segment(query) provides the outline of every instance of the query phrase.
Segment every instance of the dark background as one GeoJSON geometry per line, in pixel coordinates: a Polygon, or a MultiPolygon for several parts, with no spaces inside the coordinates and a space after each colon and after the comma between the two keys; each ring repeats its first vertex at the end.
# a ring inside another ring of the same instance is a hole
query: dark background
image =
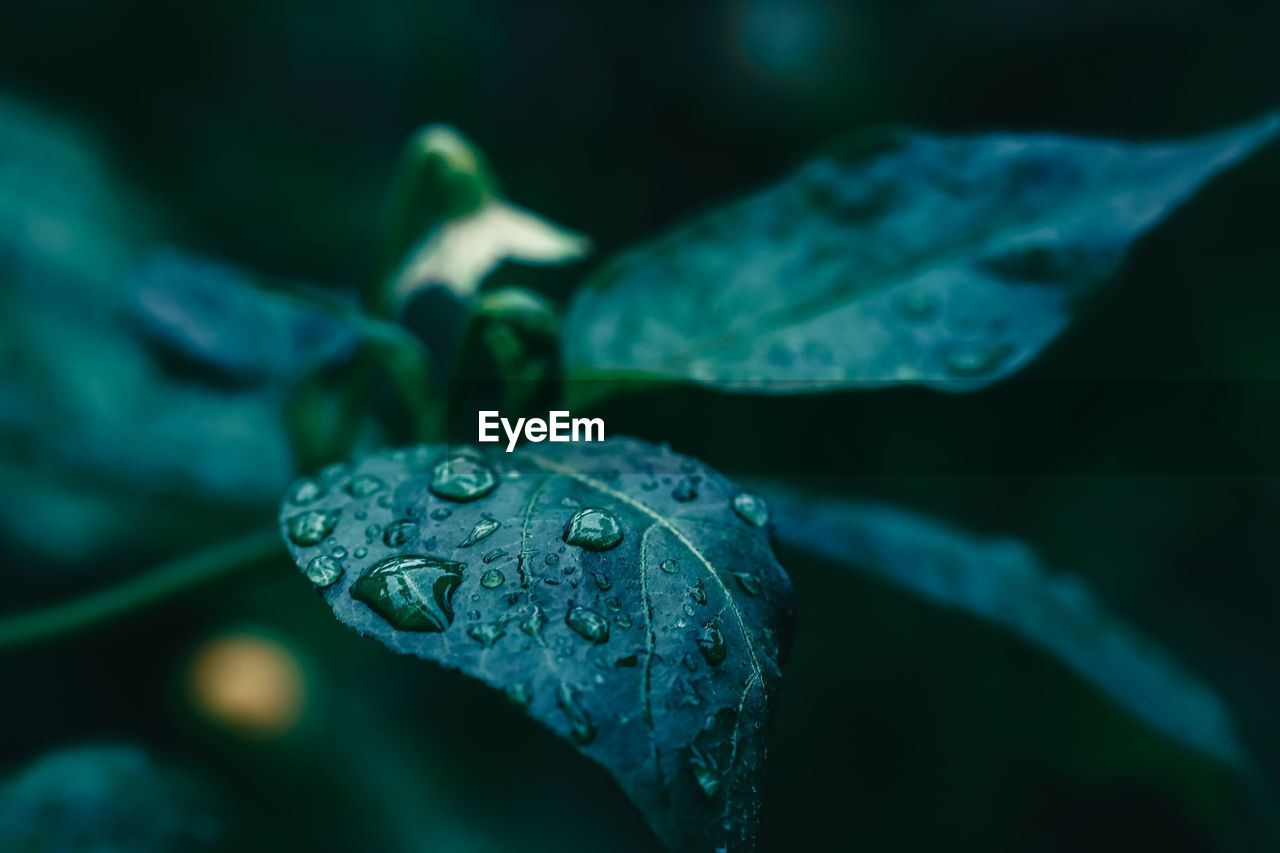
{"type": "MultiPolygon", "coordinates": [[[[0,87],[79,120],[169,220],[182,245],[249,267],[340,287],[368,277],[399,146],[423,122],[451,122],[480,145],[513,201],[591,235],[602,254],[781,174],[830,137],[871,123],[900,122],[947,130],[1046,129],[1137,138],[1193,134],[1280,106],[1280,6],[1272,2],[996,0],[949,2],[778,0],[661,4],[407,0],[175,3],[55,0],[8,5],[0,17],[0,87]]],[[[778,403],[692,391],[619,401],[604,408],[609,429],[667,442],[730,474],[787,472],[788,453],[806,456],[793,470],[810,477],[824,459],[844,476],[821,486],[901,502],[979,532],[1008,533],[1031,543],[1055,568],[1085,576],[1111,608],[1163,643],[1228,700],[1266,780],[1280,769],[1277,551],[1280,318],[1280,152],[1273,148],[1219,180],[1135,249],[1120,280],[1016,382],[967,398],[912,391],[825,395],[778,403]]],[[[603,773],[476,685],[360,641],[331,619],[283,561],[277,572],[248,575],[115,626],[0,659],[6,694],[0,763],[11,768],[57,745],[103,739],[138,741],[208,777],[226,801],[239,847],[337,849],[651,849],[656,842],[603,773]],[[194,646],[209,636],[241,629],[278,638],[301,663],[309,711],[284,737],[247,736],[202,720],[182,690],[194,646]]],[[[1229,772],[1147,731],[1050,658],[964,616],[940,611],[838,568],[782,554],[800,595],[800,627],[771,758],[762,837],[764,849],[1053,851],[1148,848],[1170,851],[1265,849],[1255,791],[1229,772]]],[[[87,580],[30,581],[5,611],[81,589],[87,580]]],[[[126,555],[96,577],[136,571],[126,555]]]]}

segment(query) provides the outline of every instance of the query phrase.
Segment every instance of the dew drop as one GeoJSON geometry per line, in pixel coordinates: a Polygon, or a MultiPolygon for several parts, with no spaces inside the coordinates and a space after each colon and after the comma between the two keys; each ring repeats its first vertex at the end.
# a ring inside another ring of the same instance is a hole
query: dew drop
{"type": "Polygon", "coordinates": [[[713,620],[705,626],[698,640],[698,645],[706,662],[713,666],[719,665],[725,659],[727,651],[724,637],[717,621],[713,620]]]}
{"type": "Polygon", "coordinates": [[[442,521],[450,517],[453,511],[445,507],[438,507],[431,512],[430,516],[433,520],[442,521]]]}
{"type": "Polygon", "coordinates": [[[379,491],[385,487],[385,483],[378,477],[367,474],[362,474],[354,477],[345,487],[345,491],[354,498],[359,499],[367,497],[379,491]]]}
{"type": "Polygon", "coordinates": [[[307,506],[325,495],[327,489],[315,480],[308,478],[298,480],[292,487],[289,496],[289,501],[296,506],[307,506]]]}
{"type": "Polygon", "coordinates": [[[336,559],[344,559],[347,555],[347,548],[340,546],[334,546],[331,551],[331,556],[336,559]]]}
{"type": "Polygon", "coordinates": [[[744,490],[735,494],[732,500],[732,508],[739,517],[748,524],[754,527],[761,527],[768,523],[769,517],[769,511],[764,499],[753,493],[744,490]]]}
{"type": "Polygon", "coordinates": [[[618,598],[614,597],[610,597],[605,600],[606,607],[610,610],[616,612],[621,609],[621,604],[618,598]]]}
{"type": "Polygon", "coordinates": [[[490,569],[483,574],[481,578],[481,585],[487,589],[493,589],[502,585],[505,581],[505,577],[502,572],[496,569],[490,569]]]}
{"type": "Polygon", "coordinates": [[[480,644],[485,649],[491,648],[498,639],[505,635],[506,621],[494,621],[470,626],[467,631],[468,636],[480,644]]]}
{"type": "Polygon", "coordinates": [[[978,376],[989,374],[1013,354],[1013,346],[1007,342],[999,345],[967,345],[952,350],[946,354],[945,361],[948,371],[957,376],[966,377],[978,376]]]}
{"type": "Polygon", "coordinates": [[[382,530],[381,525],[374,523],[375,524],[370,524],[366,527],[365,532],[366,539],[371,542],[381,534],[382,530]]]}
{"type": "Polygon", "coordinates": [[[368,553],[368,549],[362,546],[358,548],[353,552],[353,556],[357,559],[362,559],[366,557],[368,553]]]}
{"type": "Polygon", "coordinates": [[[560,558],[557,554],[551,553],[546,555],[544,560],[545,564],[549,566],[554,566],[559,562],[560,558]]]}
{"type": "Polygon", "coordinates": [[[532,698],[532,690],[531,685],[527,682],[520,682],[507,688],[506,693],[508,700],[515,705],[522,708],[527,707],[531,704],[532,698]]]}
{"type": "Polygon", "coordinates": [[[402,547],[417,531],[417,526],[413,521],[405,519],[393,522],[387,525],[382,535],[383,541],[388,547],[402,547]]]}
{"type": "Polygon", "coordinates": [[[683,611],[687,617],[693,618],[696,614],[696,611],[692,604],[686,603],[683,606],[683,611]]]}
{"type": "Polygon", "coordinates": [[[521,622],[520,630],[537,643],[545,645],[542,631],[547,621],[545,613],[539,606],[533,605],[527,618],[521,622]]]}
{"type": "Polygon", "coordinates": [[[666,573],[671,574],[675,574],[679,572],[679,561],[673,558],[661,561],[660,565],[660,569],[666,573]]]}
{"type": "Polygon", "coordinates": [[[566,616],[566,624],[580,636],[596,645],[603,644],[609,640],[609,624],[607,618],[596,611],[580,606],[571,606],[566,616]]]}
{"type": "Polygon", "coordinates": [[[561,682],[557,692],[557,705],[564,715],[569,726],[571,740],[580,745],[587,745],[595,739],[596,731],[588,714],[583,710],[578,701],[573,688],[565,682],[561,682]]]}
{"type": "Polygon", "coordinates": [[[388,492],[379,496],[376,503],[379,507],[386,508],[391,508],[393,504],[393,498],[392,493],[388,492]]]}
{"type": "Polygon", "coordinates": [[[698,495],[696,486],[691,478],[685,477],[680,480],[673,489],[672,496],[677,502],[690,502],[696,499],[698,495]]]}
{"type": "Polygon", "coordinates": [[[343,565],[336,559],[329,556],[322,555],[314,558],[308,563],[305,572],[306,576],[312,583],[321,588],[328,587],[337,581],[342,575],[344,571],[343,565]]]}
{"type": "Polygon", "coordinates": [[[734,576],[738,582],[743,591],[749,595],[756,596],[760,594],[762,588],[759,577],[755,574],[743,572],[734,572],[734,576]]]}
{"type": "Polygon", "coordinates": [[[486,564],[491,563],[507,555],[504,549],[498,548],[500,549],[495,549],[485,554],[482,561],[486,564]]]}
{"type": "Polygon", "coordinates": [[[714,798],[720,787],[720,779],[718,771],[712,759],[695,746],[691,745],[691,756],[689,760],[689,768],[700,788],[707,797],[714,798]]]}
{"type": "Polygon", "coordinates": [[[703,581],[699,579],[694,586],[689,587],[689,593],[690,597],[696,604],[703,605],[707,604],[707,597],[703,581]]]}
{"type": "Polygon", "coordinates": [[[613,514],[601,507],[586,507],[576,512],[565,525],[563,539],[566,543],[594,551],[603,551],[615,547],[622,541],[623,535],[619,522],[613,514]]]}
{"type": "Polygon", "coordinates": [[[624,629],[629,629],[633,623],[632,619],[628,614],[624,613],[619,615],[616,619],[617,624],[624,629]]]}
{"type": "Polygon", "coordinates": [[[489,517],[483,517],[472,529],[464,541],[456,547],[463,548],[469,547],[491,535],[501,527],[501,522],[489,517]]]}
{"type": "Polygon", "coordinates": [[[292,516],[286,521],[289,537],[294,544],[303,547],[309,547],[320,543],[332,532],[341,513],[341,508],[326,511],[312,510],[292,516]]]}
{"type": "Polygon", "coordinates": [[[456,502],[470,502],[488,495],[497,485],[497,477],[494,471],[472,453],[456,452],[438,463],[434,469],[429,487],[431,492],[439,497],[456,502]]]}
{"type": "Polygon", "coordinates": [[[591,574],[598,588],[602,591],[607,591],[611,588],[612,584],[608,577],[602,572],[596,570],[592,570],[591,574]]]}
{"type": "Polygon", "coordinates": [[[453,622],[452,597],[462,579],[464,564],[433,557],[414,555],[396,555],[380,561],[366,569],[349,590],[351,597],[366,604],[396,629],[419,632],[441,632],[453,622]]]}

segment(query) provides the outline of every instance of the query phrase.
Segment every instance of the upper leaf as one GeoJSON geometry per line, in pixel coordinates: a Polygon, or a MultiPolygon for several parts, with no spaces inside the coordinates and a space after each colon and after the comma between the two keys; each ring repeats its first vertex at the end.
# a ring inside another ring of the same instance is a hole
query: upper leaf
{"type": "Polygon", "coordinates": [[[1138,144],[1041,134],[952,137],[896,133],[818,159],[769,189],[694,221],[607,264],[575,297],[566,324],[565,359],[570,375],[582,378],[658,378],[687,380],[728,389],[779,392],[914,383],[950,390],[972,390],[1005,376],[1027,363],[1068,324],[1081,296],[1115,272],[1128,245],[1218,172],[1274,137],[1280,117],[1270,116],[1250,124],[1190,141],[1138,144]]]}
{"type": "Polygon", "coordinates": [[[1049,572],[1032,552],[1014,540],[980,540],[928,518],[889,506],[845,501],[772,489],[767,491],[777,519],[780,542],[874,575],[941,605],[952,606],[1002,626],[1051,653],[1146,724],[1185,745],[1238,767],[1246,762],[1226,708],[1218,696],[1166,654],[1106,611],[1077,577],[1049,572]]]}
{"type": "Polygon", "coordinates": [[[341,621],[393,650],[440,662],[503,690],[526,710],[610,771],[668,846],[749,848],[754,837],[767,733],[778,695],[781,655],[791,631],[791,587],[768,546],[764,506],[694,460],[631,439],[613,439],[597,445],[551,444],[510,454],[426,446],[367,457],[353,468],[333,466],[317,478],[298,481],[281,508],[281,529],[296,560],[341,621]]]}

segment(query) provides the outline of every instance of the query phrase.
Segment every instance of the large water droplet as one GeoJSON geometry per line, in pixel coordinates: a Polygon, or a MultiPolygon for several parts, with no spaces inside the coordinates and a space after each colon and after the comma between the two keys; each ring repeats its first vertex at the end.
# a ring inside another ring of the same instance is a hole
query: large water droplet
{"type": "Polygon", "coordinates": [[[320,483],[308,477],[295,482],[290,491],[289,498],[290,502],[297,506],[305,506],[325,495],[327,489],[320,483]]]}
{"type": "Polygon", "coordinates": [[[333,584],[342,576],[344,569],[341,563],[331,556],[322,555],[314,558],[308,563],[305,572],[307,578],[318,587],[324,588],[333,584]]]}
{"type": "Polygon", "coordinates": [[[505,635],[506,621],[495,621],[471,626],[467,629],[468,636],[479,643],[486,649],[490,648],[500,638],[505,635]]]}
{"type": "Polygon", "coordinates": [[[566,543],[594,551],[603,551],[613,548],[622,541],[623,535],[621,527],[616,517],[609,511],[599,507],[587,507],[575,513],[565,525],[563,538],[566,543]]]}
{"type": "Polygon", "coordinates": [[[396,555],[382,560],[368,568],[351,587],[350,597],[366,604],[398,630],[421,632],[441,632],[453,622],[452,596],[462,580],[464,564],[433,557],[414,555],[396,555]]]}
{"type": "Polygon", "coordinates": [[[333,530],[341,513],[341,508],[326,511],[312,510],[292,516],[286,521],[289,537],[294,544],[304,548],[316,545],[323,541],[333,530]]]}
{"type": "Polygon", "coordinates": [[[496,569],[491,569],[483,573],[481,580],[481,584],[484,588],[493,589],[502,585],[505,581],[505,577],[503,573],[496,569]]]}
{"type": "Polygon", "coordinates": [[[580,606],[571,606],[566,616],[566,622],[570,628],[585,639],[597,645],[607,642],[609,638],[609,624],[607,618],[596,611],[580,606]]]}
{"type": "Polygon", "coordinates": [[[354,498],[359,499],[373,494],[385,487],[385,483],[378,477],[367,474],[361,474],[354,477],[345,487],[345,491],[354,498]]]}
{"type": "Polygon", "coordinates": [[[576,691],[566,683],[561,682],[557,692],[557,705],[565,716],[568,724],[572,740],[579,745],[586,745],[595,739],[596,731],[588,715],[582,708],[577,700],[576,691]]]}
{"type": "Polygon", "coordinates": [[[491,535],[501,527],[501,522],[489,517],[485,517],[477,522],[466,538],[457,547],[462,548],[469,547],[491,535]]]}
{"type": "Polygon", "coordinates": [[[757,495],[744,490],[735,494],[732,500],[732,508],[739,517],[748,524],[754,527],[762,527],[769,521],[769,513],[767,505],[763,499],[757,495]]]}
{"type": "Polygon", "coordinates": [[[678,560],[672,558],[661,561],[660,566],[661,570],[669,574],[675,574],[679,572],[679,564],[678,560]]]}
{"type": "Polygon", "coordinates": [[[473,453],[463,452],[456,452],[437,464],[433,471],[430,487],[430,491],[439,497],[457,502],[467,502],[479,499],[490,493],[497,486],[497,477],[494,471],[473,453]]]}
{"type": "Polygon", "coordinates": [[[417,531],[417,526],[412,520],[398,520],[387,525],[383,532],[383,541],[389,547],[400,547],[407,543],[417,531]]]}
{"type": "Polygon", "coordinates": [[[713,620],[705,626],[698,640],[698,644],[704,658],[708,664],[715,666],[719,664],[725,659],[727,651],[724,637],[717,620],[713,620]]]}

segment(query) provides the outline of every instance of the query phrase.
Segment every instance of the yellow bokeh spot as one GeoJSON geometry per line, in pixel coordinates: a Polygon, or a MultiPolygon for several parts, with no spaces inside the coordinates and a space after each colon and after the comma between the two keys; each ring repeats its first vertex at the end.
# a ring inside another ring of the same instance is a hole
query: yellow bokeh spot
{"type": "Polygon", "coordinates": [[[254,738],[279,737],[294,728],[301,718],[305,700],[306,686],[302,667],[296,655],[286,646],[275,640],[254,633],[230,633],[213,637],[195,650],[188,665],[187,682],[189,699],[198,712],[207,719],[242,736],[254,738]]]}

